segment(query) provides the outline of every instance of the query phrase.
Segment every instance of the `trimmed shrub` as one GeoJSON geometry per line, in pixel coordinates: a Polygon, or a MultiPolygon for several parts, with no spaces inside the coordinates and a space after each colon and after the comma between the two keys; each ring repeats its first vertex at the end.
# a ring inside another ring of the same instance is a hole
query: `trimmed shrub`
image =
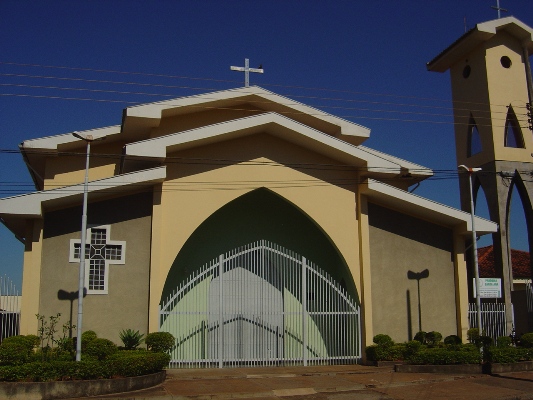
{"type": "Polygon", "coordinates": [[[394,361],[403,360],[406,352],[406,346],[401,344],[396,344],[391,346],[385,346],[373,345],[369,346],[365,349],[366,355],[368,360],[373,361],[394,361]]]}
{"type": "Polygon", "coordinates": [[[442,334],[436,331],[430,331],[432,332],[427,332],[425,338],[426,344],[431,347],[435,347],[436,346],[441,342],[442,338],[442,334]]]}
{"type": "Polygon", "coordinates": [[[489,336],[479,336],[475,341],[476,346],[477,346],[480,348],[487,349],[493,345],[493,339],[489,336]]]}
{"type": "Polygon", "coordinates": [[[531,332],[529,333],[523,334],[520,339],[520,346],[527,348],[533,348],[533,332],[531,332]]]}
{"type": "Polygon", "coordinates": [[[167,332],[154,332],[148,334],[145,339],[145,342],[147,346],[147,349],[154,352],[158,352],[167,353],[171,351],[175,344],[175,339],[173,335],[167,332]]]}
{"type": "Polygon", "coordinates": [[[515,363],[521,361],[526,361],[533,360],[533,349],[527,348],[522,348],[516,347],[509,346],[505,347],[492,347],[488,349],[487,356],[488,361],[495,363],[515,363]]]}
{"type": "Polygon", "coordinates": [[[454,346],[461,345],[462,343],[462,341],[460,337],[456,335],[448,335],[444,340],[444,344],[450,346],[454,346]]]}
{"type": "Polygon", "coordinates": [[[115,375],[126,377],[144,375],[160,371],[166,367],[170,361],[170,357],[168,354],[159,352],[159,353],[144,351],[135,351],[137,352],[125,351],[119,351],[108,359],[108,365],[115,375]]]}
{"type": "Polygon", "coordinates": [[[27,362],[33,354],[33,350],[39,343],[39,338],[35,335],[17,335],[19,336],[14,336],[4,339],[0,345],[0,365],[15,365],[27,362]]]}
{"type": "Polygon", "coordinates": [[[421,344],[425,344],[426,342],[426,332],[424,331],[420,331],[416,333],[414,339],[415,340],[421,343],[421,344]]]}
{"type": "Polygon", "coordinates": [[[478,328],[471,328],[467,330],[467,340],[471,343],[475,343],[476,340],[480,337],[480,333],[478,328]]]}
{"type": "Polygon", "coordinates": [[[5,342],[0,345],[0,365],[16,365],[26,363],[29,357],[27,349],[22,343],[12,342],[5,342]]]}
{"type": "Polygon", "coordinates": [[[90,341],[87,345],[85,350],[85,354],[96,358],[99,360],[104,360],[110,356],[118,351],[118,347],[111,341],[107,339],[101,338],[97,338],[90,341]]]}
{"type": "Polygon", "coordinates": [[[102,379],[118,377],[136,376],[150,374],[160,371],[169,364],[170,357],[162,353],[153,353],[145,351],[132,352],[130,351],[117,352],[107,360],[103,361],[89,360],[82,360],[81,362],[69,361],[36,362],[13,366],[0,366],[0,381],[33,381],[38,382],[42,381],[90,379],[102,379]]]}
{"type": "Polygon", "coordinates": [[[512,342],[511,338],[507,336],[501,336],[497,338],[496,345],[497,347],[502,348],[511,346],[512,342]]]}
{"type": "Polygon", "coordinates": [[[119,334],[119,336],[124,345],[125,350],[131,350],[135,349],[143,342],[143,338],[144,334],[141,334],[138,330],[134,332],[132,329],[122,330],[119,334]]]}
{"type": "Polygon", "coordinates": [[[463,346],[458,350],[454,351],[447,348],[430,348],[422,349],[410,356],[407,361],[411,364],[420,365],[443,365],[466,364],[478,364],[480,361],[480,350],[473,346],[471,347],[463,346]]]}
{"type": "Polygon", "coordinates": [[[406,343],[405,348],[406,349],[405,354],[406,358],[407,358],[416,353],[421,349],[422,345],[419,341],[413,340],[406,343]]]}
{"type": "Polygon", "coordinates": [[[390,346],[394,345],[394,342],[390,336],[385,334],[378,334],[373,337],[373,341],[376,345],[381,346],[390,346]]]}

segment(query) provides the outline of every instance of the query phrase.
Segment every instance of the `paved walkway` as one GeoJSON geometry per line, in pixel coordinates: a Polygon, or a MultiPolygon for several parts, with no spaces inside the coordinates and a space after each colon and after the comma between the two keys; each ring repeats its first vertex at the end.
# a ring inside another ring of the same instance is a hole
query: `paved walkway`
{"type": "Polygon", "coordinates": [[[485,399],[533,399],[533,372],[525,372],[496,375],[454,375],[410,373],[396,373],[389,367],[371,367],[352,365],[350,366],[329,366],[295,367],[216,369],[168,370],[166,382],[153,388],[128,393],[94,397],[102,399],[172,400],[191,399],[250,399],[323,400],[327,399],[336,400],[365,399],[374,400],[407,399],[466,399],[470,400],[485,399]]]}

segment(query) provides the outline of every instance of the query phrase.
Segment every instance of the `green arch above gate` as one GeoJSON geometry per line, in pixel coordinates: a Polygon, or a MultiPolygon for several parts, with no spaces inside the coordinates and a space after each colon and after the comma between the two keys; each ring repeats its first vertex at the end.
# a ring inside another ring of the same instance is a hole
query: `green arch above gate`
{"type": "Polygon", "coordinates": [[[190,236],[176,257],[167,276],[161,297],[161,301],[169,296],[179,284],[208,261],[229,250],[262,239],[271,241],[302,255],[319,266],[344,287],[351,296],[359,302],[357,290],[345,260],[327,234],[306,214],[293,204],[280,196],[265,188],[260,188],[244,195],[223,206],[204,221],[190,236]]]}

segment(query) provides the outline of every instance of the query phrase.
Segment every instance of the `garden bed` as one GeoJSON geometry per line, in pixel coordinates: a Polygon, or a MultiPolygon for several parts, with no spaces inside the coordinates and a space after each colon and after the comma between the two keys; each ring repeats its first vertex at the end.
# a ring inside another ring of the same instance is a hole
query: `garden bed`
{"type": "Polygon", "coordinates": [[[147,375],[132,377],[112,379],[83,380],[41,382],[0,382],[0,398],[12,400],[47,400],[94,396],[124,392],[143,389],[158,385],[164,381],[166,376],[166,371],[161,371],[156,373],[147,375]]]}

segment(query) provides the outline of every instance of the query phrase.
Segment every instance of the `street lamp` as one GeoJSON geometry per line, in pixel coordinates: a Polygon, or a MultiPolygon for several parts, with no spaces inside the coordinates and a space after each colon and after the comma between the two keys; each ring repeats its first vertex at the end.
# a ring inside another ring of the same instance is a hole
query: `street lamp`
{"type": "Polygon", "coordinates": [[[464,165],[459,165],[458,168],[464,170],[468,172],[469,178],[470,209],[472,230],[472,241],[474,264],[475,283],[476,293],[477,324],[480,334],[482,334],[481,306],[480,289],[479,268],[478,264],[477,243],[477,236],[475,226],[475,216],[473,195],[472,174],[482,170],[481,168],[469,168],[464,165]]]}
{"type": "Polygon", "coordinates": [[[77,336],[76,353],[76,361],[81,361],[81,345],[82,327],[83,305],[83,297],[85,285],[85,265],[87,218],[88,179],[90,154],[91,142],[105,139],[105,137],[94,139],[92,135],[82,136],[76,132],[72,132],[73,136],[86,142],[87,146],[86,153],[86,159],[84,185],[81,236],[80,258],[79,273],[78,298],[77,336]]]}

